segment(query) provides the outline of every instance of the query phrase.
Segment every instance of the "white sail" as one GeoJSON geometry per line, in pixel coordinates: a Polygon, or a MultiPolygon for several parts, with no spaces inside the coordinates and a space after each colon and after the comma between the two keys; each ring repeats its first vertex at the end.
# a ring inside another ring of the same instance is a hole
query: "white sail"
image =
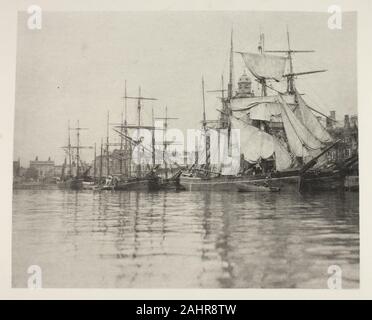
{"type": "Polygon", "coordinates": [[[290,155],[286,149],[277,139],[273,137],[274,145],[275,158],[276,170],[278,171],[282,171],[290,168],[292,164],[292,159],[290,155]]]}
{"type": "Polygon", "coordinates": [[[235,130],[231,130],[229,137],[227,130],[222,130],[220,135],[221,157],[221,175],[228,176],[234,176],[238,174],[240,170],[241,164],[240,166],[241,143],[241,137],[240,132],[235,130]]]}
{"type": "Polygon", "coordinates": [[[246,53],[241,53],[246,66],[254,76],[258,79],[273,79],[277,81],[280,81],[284,74],[286,65],[287,58],[273,55],[266,54],[246,53]]]}
{"type": "Polygon", "coordinates": [[[281,117],[281,107],[279,103],[261,103],[254,107],[249,110],[250,119],[257,120],[267,121],[272,122],[282,122],[281,117]]]}
{"type": "Polygon", "coordinates": [[[326,130],[321,124],[311,111],[306,104],[306,103],[299,93],[297,91],[296,94],[298,101],[298,107],[295,113],[295,114],[302,122],[312,133],[313,135],[323,143],[332,142],[333,140],[329,133],[326,130]]]}
{"type": "Polygon", "coordinates": [[[251,163],[255,163],[262,159],[267,159],[274,155],[278,158],[277,170],[283,170],[288,168],[291,166],[292,160],[287,150],[282,146],[278,140],[271,135],[253,126],[246,124],[242,121],[232,117],[232,127],[236,129],[240,129],[240,151],[244,156],[244,160],[245,160],[251,163]]]}
{"type": "Polygon", "coordinates": [[[300,121],[294,114],[281,96],[279,96],[279,101],[281,102],[282,110],[282,118],[284,127],[290,148],[295,155],[299,157],[309,157],[309,150],[317,151],[321,149],[323,145],[300,121]]]}

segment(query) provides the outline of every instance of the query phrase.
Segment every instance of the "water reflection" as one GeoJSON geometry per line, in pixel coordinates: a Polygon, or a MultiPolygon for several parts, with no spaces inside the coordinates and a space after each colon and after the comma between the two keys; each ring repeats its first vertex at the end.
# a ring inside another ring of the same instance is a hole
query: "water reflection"
{"type": "Polygon", "coordinates": [[[69,192],[57,190],[15,190],[13,204],[13,287],[25,287],[27,283],[27,267],[32,264],[40,265],[43,270],[43,287],[172,287],[216,288],[220,287],[265,288],[327,288],[328,265],[337,264],[343,269],[343,287],[359,287],[359,234],[358,193],[352,193],[308,195],[275,193],[269,194],[208,192],[158,193],[124,192],[69,192]]]}

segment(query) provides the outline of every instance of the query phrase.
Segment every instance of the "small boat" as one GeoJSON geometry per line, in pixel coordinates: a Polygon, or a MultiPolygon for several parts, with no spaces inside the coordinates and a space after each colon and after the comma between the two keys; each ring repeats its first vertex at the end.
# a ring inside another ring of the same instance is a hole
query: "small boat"
{"type": "Polygon", "coordinates": [[[120,180],[116,183],[114,189],[120,191],[129,190],[134,191],[132,190],[139,191],[147,191],[148,189],[148,183],[149,179],[145,176],[146,177],[137,177],[120,180]]]}
{"type": "Polygon", "coordinates": [[[157,176],[155,173],[149,181],[149,191],[168,190],[181,191],[185,191],[186,189],[180,182],[180,177],[182,173],[182,170],[179,170],[175,175],[168,179],[157,176]]]}
{"type": "Polygon", "coordinates": [[[237,184],[238,192],[279,192],[281,188],[277,187],[273,187],[264,185],[250,184],[237,184]]]}
{"type": "Polygon", "coordinates": [[[97,185],[94,185],[93,189],[97,191],[108,190],[115,190],[116,186],[117,186],[117,182],[118,182],[116,177],[108,176],[109,177],[105,178],[106,179],[97,185]]]}
{"type": "Polygon", "coordinates": [[[95,189],[96,185],[94,181],[83,181],[82,183],[82,187],[80,187],[84,190],[91,190],[95,189]]]}

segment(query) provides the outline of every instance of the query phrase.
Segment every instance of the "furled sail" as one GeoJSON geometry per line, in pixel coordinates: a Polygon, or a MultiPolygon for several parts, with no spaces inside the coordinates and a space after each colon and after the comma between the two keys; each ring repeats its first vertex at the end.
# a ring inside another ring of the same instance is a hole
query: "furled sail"
{"type": "Polygon", "coordinates": [[[281,107],[279,103],[261,103],[254,107],[249,110],[250,119],[257,120],[267,121],[272,122],[282,122],[281,117],[281,107]]]}
{"type": "Polygon", "coordinates": [[[295,114],[307,128],[311,131],[313,135],[323,143],[333,142],[333,140],[331,136],[321,124],[308,107],[306,103],[299,93],[296,90],[296,96],[298,100],[298,106],[295,112],[295,114]]]}
{"type": "Polygon", "coordinates": [[[274,148],[275,158],[276,170],[281,171],[288,169],[292,164],[292,159],[289,153],[283,145],[274,137],[273,136],[274,148]]]}
{"type": "MultiPolygon", "coordinates": [[[[233,112],[246,111],[247,111],[260,104],[277,103],[278,100],[277,95],[273,95],[269,96],[249,97],[239,98],[235,98],[231,99],[230,103],[230,107],[233,112]]],[[[287,104],[291,106],[295,104],[295,100],[293,95],[283,95],[283,99],[285,100],[287,104]]]]}
{"type": "Polygon", "coordinates": [[[279,102],[281,102],[282,112],[282,118],[284,127],[287,137],[289,145],[291,150],[296,156],[301,157],[309,157],[310,155],[309,151],[316,151],[322,149],[323,145],[302,123],[294,114],[281,96],[279,94],[279,102]]]}
{"type": "Polygon", "coordinates": [[[253,75],[258,79],[272,79],[278,81],[280,81],[284,74],[286,65],[287,58],[273,55],[265,54],[261,54],[251,53],[245,52],[247,53],[241,53],[246,66],[253,75]]]}

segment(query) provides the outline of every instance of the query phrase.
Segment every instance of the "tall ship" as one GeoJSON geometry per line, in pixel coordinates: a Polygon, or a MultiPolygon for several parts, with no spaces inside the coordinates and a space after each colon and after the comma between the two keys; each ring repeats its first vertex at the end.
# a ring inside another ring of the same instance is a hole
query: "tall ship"
{"type": "Polygon", "coordinates": [[[312,52],[312,50],[293,50],[290,45],[290,37],[287,30],[288,47],[284,50],[265,50],[264,34],[260,34],[258,52],[234,52],[232,31],[230,48],[229,79],[227,89],[225,91],[222,76],[221,98],[221,106],[218,119],[214,121],[207,120],[205,114],[204,81],[202,81],[203,107],[202,134],[203,138],[195,151],[195,162],[184,171],[181,177],[181,183],[189,190],[222,190],[235,191],[245,185],[267,186],[283,190],[314,190],[343,188],[345,176],[345,168],[329,161],[326,154],[340,141],[335,141],[322,124],[319,117],[324,117],[331,121],[335,121],[309,105],[296,87],[295,79],[300,76],[318,73],[327,70],[315,70],[295,73],[293,63],[293,54],[312,52]],[[243,60],[246,68],[259,86],[259,93],[255,94],[252,89],[252,82],[245,70],[238,83],[238,89],[234,92],[233,83],[234,53],[239,54],[243,60]],[[218,147],[211,147],[211,141],[217,140],[218,147]]]}

